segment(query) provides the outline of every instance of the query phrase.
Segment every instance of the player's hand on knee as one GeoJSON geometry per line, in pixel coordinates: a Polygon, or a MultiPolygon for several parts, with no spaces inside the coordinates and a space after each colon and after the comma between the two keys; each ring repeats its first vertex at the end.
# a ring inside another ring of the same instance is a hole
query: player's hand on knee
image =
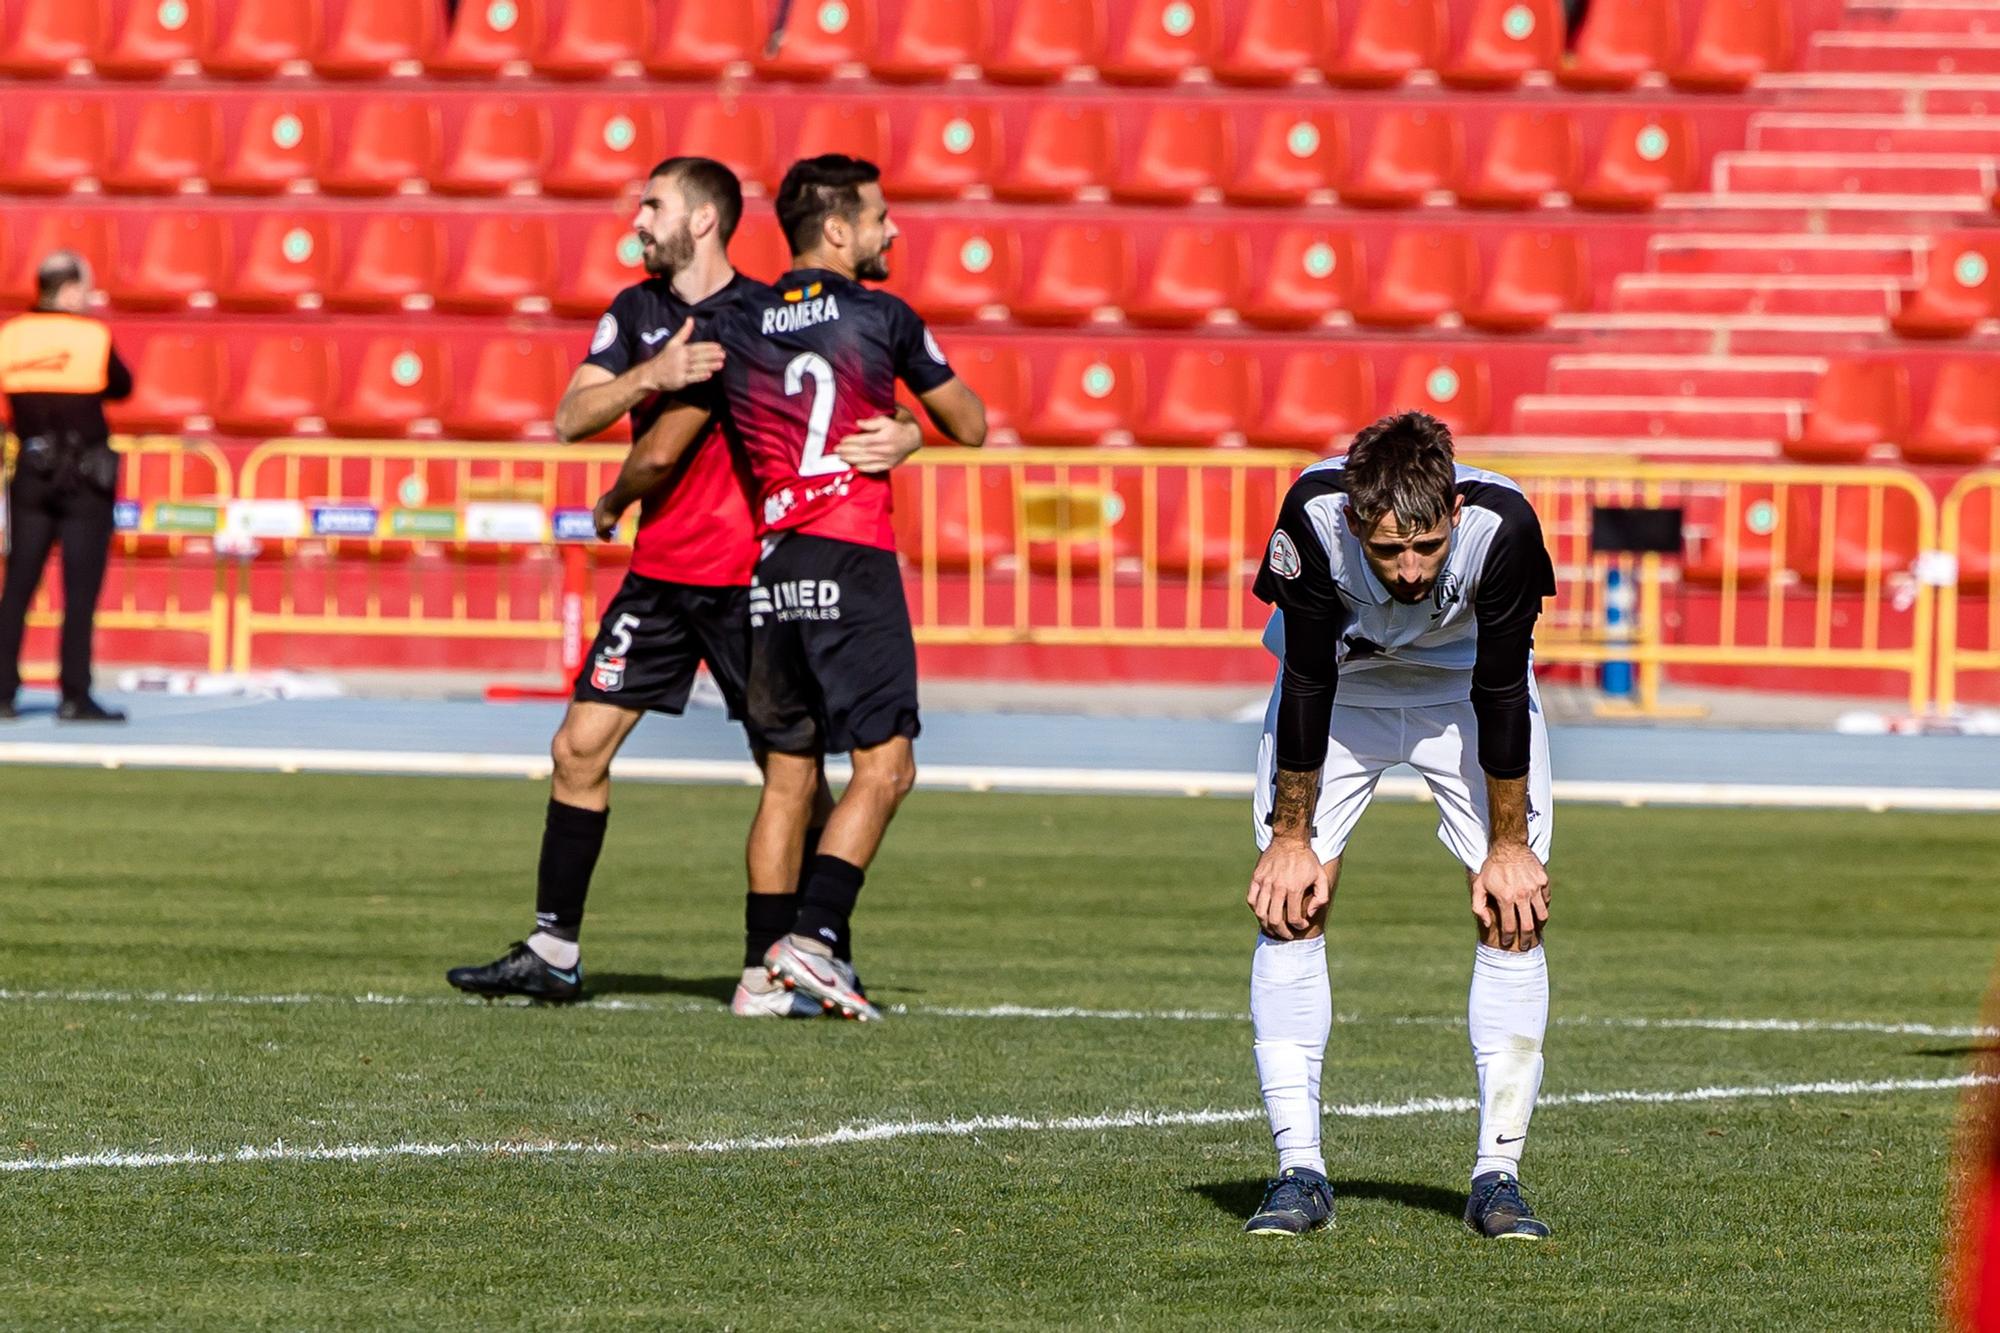
{"type": "Polygon", "coordinates": [[[1528,846],[1515,844],[1499,844],[1491,847],[1484,865],[1471,881],[1472,912],[1486,931],[1497,934],[1504,948],[1511,946],[1515,940],[1536,936],[1549,916],[1549,880],[1545,867],[1528,846]]]}
{"type": "Polygon", "coordinates": [[[1325,910],[1332,894],[1326,868],[1307,842],[1301,839],[1278,838],[1263,852],[1253,873],[1247,901],[1265,933],[1283,941],[1304,937],[1325,910]]]}

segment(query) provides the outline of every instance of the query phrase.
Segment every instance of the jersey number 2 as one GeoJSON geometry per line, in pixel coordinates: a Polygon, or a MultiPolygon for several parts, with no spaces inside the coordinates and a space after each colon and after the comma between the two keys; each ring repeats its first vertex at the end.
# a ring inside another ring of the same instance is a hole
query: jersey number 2
{"type": "Polygon", "coordinates": [[[802,478],[848,471],[850,466],[827,451],[827,440],[834,412],[836,389],[834,372],[829,362],[817,353],[807,352],[798,355],[788,364],[785,374],[785,391],[788,396],[800,394],[808,377],[813,382],[813,400],[810,408],[807,434],[798,470],[802,478]]]}

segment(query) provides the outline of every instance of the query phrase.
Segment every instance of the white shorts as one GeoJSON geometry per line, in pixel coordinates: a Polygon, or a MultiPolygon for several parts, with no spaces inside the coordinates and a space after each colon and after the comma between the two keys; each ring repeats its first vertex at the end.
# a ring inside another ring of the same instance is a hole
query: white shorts
{"type": "MultiPolygon", "coordinates": [[[[1324,863],[1340,855],[1383,773],[1398,764],[1410,764],[1427,784],[1439,809],[1438,837],[1462,863],[1475,872],[1484,864],[1490,833],[1485,776],[1478,762],[1476,721],[1468,701],[1409,708],[1335,706],[1312,830],[1312,848],[1324,863]]],[[[1528,828],[1531,851],[1546,865],[1553,841],[1550,757],[1544,713],[1530,676],[1531,753],[1528,786],[1528,828]]],[[[1259,850],[1269,846],[1276,772],[1275,727],[1280,691],[1274,686],[1259,747],[1254,827],[1259,850]]]]}

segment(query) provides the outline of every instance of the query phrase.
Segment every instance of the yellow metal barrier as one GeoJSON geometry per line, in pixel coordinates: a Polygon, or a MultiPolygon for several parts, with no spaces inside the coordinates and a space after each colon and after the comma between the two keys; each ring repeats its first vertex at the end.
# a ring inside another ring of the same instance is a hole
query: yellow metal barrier
{"type": "Polygon", "coordinates": [[[2000,584],[1996,584],[1996,573],[2000,573],[2000,471],[1986,471],[1964,476],[1944,498],[1941,520],[1941,549],[1955,560],[1954,576],[1941,588],[1939,602],[1937,705],[1940,713],[1949,713],[1958,702],[1961,672],[2000,671],[2000,584]],[[1967,615],[1967,604],[1976,598],[1983,603],[1984,616],[1967,615]]]}
{"type": "Polygon", "coordinates": [[[398,638],[459,644],[471,655],[428,664],[491,667],[478,656],[479,646],[557,645],[564,631],[558,607],[562,580],[547,517],[560,510],[586,510],[610,484],[627,451],[623,447],[299,440],[268,441],[245,460],[239,482],[243,542],[256,550],[244,560],[234,599],[233,661],[239,671],[251,665],[257,639],[274,636],[398,638]]]}
{"type": "MultiPolygon", "coordinates": [[[[216,560],[210,537],[235,485],[227,458],[212,445],[169,436],[117,437],[111,443],[123,457],[119,494],[139,499],[120,502],[136,507],[136,522],[124,523],[114,539],[95,623],[100,631],[185,633],[205,637],[207,669],[220,672],[227,661],[229,600],[225,564],[216,560]]],[[[60,580],[46,571],[26,623],[33,628],[50,628],[61,624],[60,580]]],[[[8,438],[9,460],[16,442],[8,438]]]]}
{"type": "MultiPolygon", "coordinates": [[[[1517,457],[1494,465],[1523,485],[1541,517],[1562,588],[1537,635],[1537,659],[1550,664],[1634,663],[1641,708],[1655,708],[1666,668],[1873,670],[1906,678],[1911,707],[1921,711],[1930,694],[1934,594],[1910,572],[1918,554],[1936,544],[1937,510],[1930,493],[1911,477],[1889,469],[1644,464],[1517,457]],[[1694,540],[1685,560],[1593,554],[1590,519],[1595,506],[1680,506],[1694,540]],[[1611,637],[1604,604],[1605,574],[1615,566],[1627,573],[1638,598],[1628,637],[1611,637]]],[[[905,549],[915,565],[919,641],[941,644],[1015,643],[1155,647],[1230,647],[1256,644],[1266,615],[1248,592],[1281,498],[1308,456],[1250,451],[1022,450],[986,452],[928,451],[898,477],[905,549]]]]}

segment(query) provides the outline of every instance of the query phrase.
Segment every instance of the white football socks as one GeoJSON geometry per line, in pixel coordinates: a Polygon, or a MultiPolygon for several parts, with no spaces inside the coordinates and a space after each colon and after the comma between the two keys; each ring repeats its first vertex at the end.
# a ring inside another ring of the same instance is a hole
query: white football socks
{"type": "Polygon", "coordinates": [[[1325,1164],[1321,1152],[1321,1068],[1333,1021],[1324,938],[1282,942],[1260,934],[1253,957],[1251,984],[1251,1014],[1255,1041],[1254,1052],[1262,1091],[1279,1158],[1278,1171],[1300,1166],[1324,1174],[1325,1164]]]}
{"type": "Polygon", "coordinates": [[[1549,985],[1544,948],[1540,946],[1525,952],[1510,952],[1480,944],[1476,948],[1468,1005],[1468,1025],[1480,1092],[1480,1126],[1473,1177],[1499,1170],[1519,1178],[1519,1166],[1544,1067],[1543,1047],[1548,1014],[1549,985]]]}
{"type": "Polygon", "coordinates": [[[550,966],[567,971],[576,967],[580,957],[580,944],[575,941],[564,940],[548,932],[538,931],[529,936],[526,942],[528,947],[550,966]]]}

